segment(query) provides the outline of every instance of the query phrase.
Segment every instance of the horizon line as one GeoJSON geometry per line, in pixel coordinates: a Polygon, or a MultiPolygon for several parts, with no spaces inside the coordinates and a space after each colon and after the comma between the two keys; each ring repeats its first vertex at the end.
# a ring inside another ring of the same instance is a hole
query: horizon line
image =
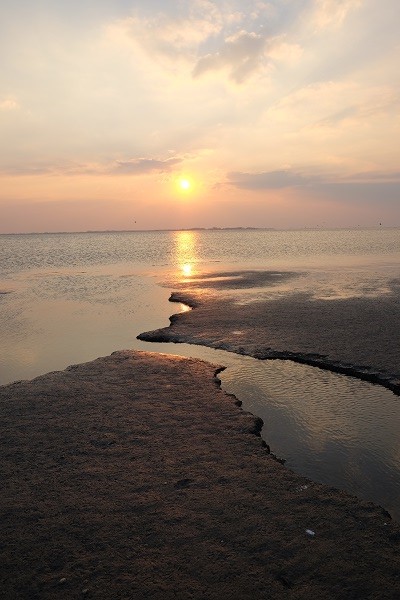
{"type": "Polygon", "coordinates": [[[135,229],[114,229],[98,230],[50,231],[35,231],[23,232],[19,231],[11,232],[0,232],[0,235],[57,235],[80,234],[115,233],[132,233],[155,232],[172,232],[195,231],[288,231],[307,231],[352,230],[365,229],[363,230],[386,229],[399,229],[400,225],[390,226],[378,225],[326,226],[282,227],[284,228],[274,227],[238,226],[226,227],[198,227],[176,228],[135,229]]]}

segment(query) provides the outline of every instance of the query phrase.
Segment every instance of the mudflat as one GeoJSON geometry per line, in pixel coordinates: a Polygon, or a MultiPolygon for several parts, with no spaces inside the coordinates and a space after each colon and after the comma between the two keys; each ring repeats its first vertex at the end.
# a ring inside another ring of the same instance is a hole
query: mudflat
{"type": "Polygon", "coordinates": [[[291,472],[271,456],[259,436],[261,421],[241,409],[236,399],[221,390],[215,375],[220,367],[195,360],[143,352],[120,351],[94,361],[0,388],[2,481],[0,535],[1,596],[7,599],[73,599],[77,598],[120,599],[251,599],[394,599],[400,597],[400,528],[383,509],[334,489],[311,482],[291,472]]]}
{"type": "Polygon", "coordinates": [[[169,299],[173,302],[179,302],[189,305],[194,310],[171,316],[170,326],[154,331],[141,333],[138,338],[147,341],[197,344],[249,355],[261,359],[283,358],[312,365],[379,383],[400,395],[400,279],[392,280],[386,293],[374,296],[362,295],[346,298],[323,299],[313,296],[312,291],[297,293],[289,291],[281,294],[273,294],[274,289],[284,282],[292,282],[301,277],[301,273],[254,270],[204,273],[181,282],[174,282],[175,290],[169,299]]]}

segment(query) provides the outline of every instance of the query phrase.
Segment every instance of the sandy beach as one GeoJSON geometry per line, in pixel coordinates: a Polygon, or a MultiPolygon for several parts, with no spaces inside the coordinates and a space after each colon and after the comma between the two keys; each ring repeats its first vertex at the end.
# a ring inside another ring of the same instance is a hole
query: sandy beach
{"type": "MultiPolygon", "coordinates": [[[[243,411],[235,397],[222,391],[216,375],[221,367],[200,361],[153,353],[124,350],[103,358],[0,388],[2,489],[1,502],[1,564],[2,596],[7,599],[98,598],[173,599],[227,598],[234,599],[394,599],[400,596],[400,527],[384,509],[333,488],[313,482],[290,471],[273,456],[260,436],[261,420],[243,411]]],[[[260,357],[282,356],[378,380],[398,393],[398,351],[392,339],[399,326],[397,290],[384,298],[320,302],[298,297],[243,303],[237,294],[229,295],[229,276],[176,290],[170,299],[187,303],[196,309],[171,317],[171,327],[141,335],[143,339],[196,343],[260,357]]],[[[263,278],[268,286],[271,276],[243,272],[243,286],[253,286],[263,278]]],[[[238,283],[236,274],[230,285],[238,283]]]]}

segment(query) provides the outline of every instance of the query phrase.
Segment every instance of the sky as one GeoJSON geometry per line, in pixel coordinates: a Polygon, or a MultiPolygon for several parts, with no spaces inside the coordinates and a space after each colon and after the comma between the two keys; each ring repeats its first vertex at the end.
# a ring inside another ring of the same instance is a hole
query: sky
{"type": "Polygon", "coordinates": [[[400,7],[399,0],[226,0],[162,0],[0,0],[0,233],[21,232],[191,228],[196,227],[265,227],[284,228],[400,226],[400,38],[398,34],[400,7]]]}

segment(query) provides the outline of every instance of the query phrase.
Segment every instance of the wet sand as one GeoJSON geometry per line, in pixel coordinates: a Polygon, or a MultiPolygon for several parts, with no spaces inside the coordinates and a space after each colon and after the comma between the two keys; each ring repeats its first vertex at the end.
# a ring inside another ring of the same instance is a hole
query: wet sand
{"type": "Polygon", "coordinates": [[[392,280],[390,292],[376,297],[360,297],[324,300],[313,297],[312,293],[285,294],[266,300],[262,298],[262,293],[250,295],[238,294],[237,290],[250,290],[263,287],[267,291],[286,281],[298,277],[299,273],[285,272],[242,271],[214,273],[175,285],[175,291],[169,300],[186,304],[195,310],[172,316],[170,326],[156,331],[143,333],[138,338],[147,341],[198,344],[248,355],[262,359],[275,358],[288,359],[355,376],[370,381],[379,383],[400,395],[400,281],[392,280]]]}
{"type": "MultiPolygon", "coordinates": [[[[196,360],[142,352],[124,351],[28,381],[0,387],[2,492],[0,503],[0,546],[1,596],[7,599],[99,598],[208,599],[396,599],[400,597],[400,526],[381,508],[295,474],[274,459],[260,437],[261,421],[240,408],[236,399],[221,390],[215,376],[218,367],[196,360]]],[[[271,284],[271,276],[248,273],[217,283],[178,289],[171,299],[187,303],[196,309],[171,318],[171,327],[141,335],[142,339],[196,343],[260,357],[284,357],[377,379],[399,393],[399,351],[393,341],[399,338],[400,318],[398,291],[381,298],[323,302],[297,296],[244,304],[228,292],[243,277],[243,287],[271,284]]]]}

